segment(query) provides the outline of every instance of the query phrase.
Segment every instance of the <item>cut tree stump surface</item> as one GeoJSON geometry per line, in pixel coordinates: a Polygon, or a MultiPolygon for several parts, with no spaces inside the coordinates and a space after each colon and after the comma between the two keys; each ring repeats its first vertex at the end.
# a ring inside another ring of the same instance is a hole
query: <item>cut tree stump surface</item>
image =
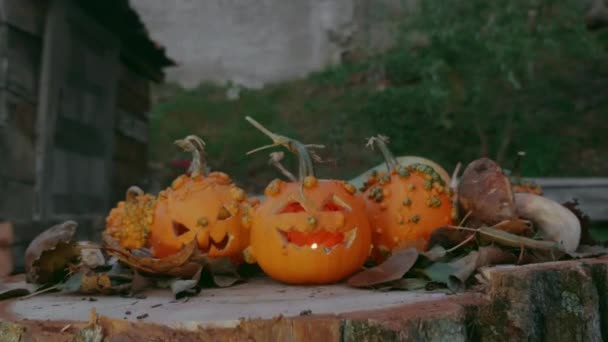
{"type": "Polygon", "coordinates": [[[254,279],[234,287],[221,289],[206,289],[186,302],[174,302],[170,291],[147,291],[145,299],[123,298],[116,296],[93,296],[46,294],[24,300],[11,300],[0,302],[0,340],[19,340],[70,341],[76,336],[97,331],[113,341],[133,340],[186,341],[204,340],[219,341],[596,341],[608,340],[608,258],[595,258],[521,266],[502,266],[483,270],[485,283],[465,293],[450,295],[427,292],[385,292],[352,289],[342,285],[311,287],[298,287],[279,284],[266,279],[254,279]],[[93,307],[99,316],[95,326],[86,325],[93,307]]]}
{"type": "Polygon", "coordinates": [[[266,278],[256,278],[232,287],[224,288],[203,289],[198,296],[191,297],[186,301],[174,299],[170,289],[149,290],[141,293],[145,298],[125,298],[118,296],[92,296],[52,294],[35,296],[26,300],[13,301],[8,312],[16,317],[37,320],[56,320],[77,321],[89,316],[91,309],[95,308],[98,314],[118,319],[138,321],[137,316],[148,314],[144,321],[172,326],[199,324],[201,325],[236,326],[241,319],[270,319],[278,316],[291,317],[303,314],[338,314],[368,310],[380,309],[444,298],[447,294],[424,292],[382,292],[351,288],[344,285],[318,286],[290,286],[275,282],[266,278]]]}

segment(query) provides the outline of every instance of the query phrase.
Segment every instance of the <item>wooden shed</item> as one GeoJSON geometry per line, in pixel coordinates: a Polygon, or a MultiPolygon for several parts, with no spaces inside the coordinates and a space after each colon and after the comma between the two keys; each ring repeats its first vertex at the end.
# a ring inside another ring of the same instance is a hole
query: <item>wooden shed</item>
{"type": "Polygon", "coordinates": [[[93,238],[94,226],[101,227],[110,205],[124,194],[125,189],[145,177],[147,162],[148,114],[150,106],[150,85],[163,79],[163,67],[174,65],[161,48],[151,41],[142,22],[126,0],[0,0],[0,220],[11,221],[14,228],[15,254],[19,253],[39,231],[58,221],[73,219],[80,223],[79,236],[93,238]]]}

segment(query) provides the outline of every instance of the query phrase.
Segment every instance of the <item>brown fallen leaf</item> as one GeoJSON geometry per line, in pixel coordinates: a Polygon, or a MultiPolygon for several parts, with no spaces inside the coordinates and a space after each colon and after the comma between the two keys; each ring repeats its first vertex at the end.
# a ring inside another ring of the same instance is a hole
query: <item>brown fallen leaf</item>
{"type": "Polygon", "coordinates": [[[103,237],[108,254],[114,256],[127,265],[141,272],[153,275],[164,275],[187,278],[192,277],[200,269],[202,257],[198,248],[196,238],[187,244],[177,253],[164,258],[143,257],[135,256],[118,244],[116,240],[107,234],[104,233],[103,237]]]}
{"type": "Polygon", "coordinates": [[[418,258],[418,251],[414,248],[403,250],[401,250],[394,253],[385,261],[379,265],[365,270],[349,278],[347,282],[349,286],[358,287],[369,287],[382,284],[400,279],[409,271],[416,262],[418,258]]]}
{"type": "Polygon", "coordinates": [[[461,291],[465,289],[467,280],[479,269],[483,267],[502,264],[512,264],[517,261],[517,257],[512,253],[508,252],[503,249],[492,245],[480,247],[478,251],[473,251],[461,258],[450,263],[454,270],[449,276],[448,283],[448,287],[454,291],[461,291]]]}
{"type": "Polygon", "coordinates": [[[516,235],[520,235],[530,237],[532,236],[534,232],[532,228],[532,223],[528,220],[521,219],[517,218],[519,219],[505,220],[500,222],[494,225],[493,227],[516,235]]]}
{"type": "Polygon", "coordinates": [[[73,221],[66,221],[66,222],[53,226],[40,234],[30,243],[25,253],[25,260],[26,280],[31,283],[44,284],[57,282],[62,280],[67,274],[67,266],[79,256],[79,252],[73,239],[77,227],[77,223],[73,221]]]}
{"type": "Polygon", "coordinates": [[[420,254],[425,257],[429,260],[431,261],[435,261],[442,258],[446,256],[447,252],[446,249],[439,245],[436,245],[426,251],[421,253],[420,254]]]}
{"type": "MultiPolygon", "coordinates": [[[[432,231],[429,243],[430,246],[439,245],[445,248],[450,248],[459,244],[465,240],[470,234],[470,232],[465,231],[453,228],[454,227],[441,227],[432,231]]],[[[475,241],[473,241],[468,245],[473,245],[475,241]]]]}
{"type": "Polygon", "coordinates": [[[472,227],[479,227],[485,225],[492,226],[502,221],[516,219],[517,215],[515,209],[513,195],[510,183],[500,166],[495,162],[487,158],[482,158],[472,162],[466,167],[460,180],[458,188],[459,202],[464,212],[471,212],[468,223],[472,227]]]}

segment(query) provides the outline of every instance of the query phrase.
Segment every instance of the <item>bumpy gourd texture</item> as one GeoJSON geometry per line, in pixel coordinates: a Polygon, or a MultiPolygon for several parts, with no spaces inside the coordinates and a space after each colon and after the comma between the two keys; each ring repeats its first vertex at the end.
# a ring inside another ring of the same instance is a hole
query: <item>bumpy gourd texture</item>
{"type": "Polygon", "coordinates": [[[371,233],[363,201],[355,195],[356,190],[353,186],[342,181],[332,180],[318,180],[310,175],[302,182],[287,182],[276,180],[270,183],[265,191],[266,199],[257,207],[251,210],[252,225],[251,232],[251,252],[264,272],[272,278],[288,283],[299,284],[320,284],[338,282],[360,269],[369,255],[371,244],[371,233]]]}
{"type": "Polygon", "coordinates": [[[172,186],[159,194],[150,235],[150,245],[155,256],[161,258],[176,253],[186,244],[196,238],[200,249],[211,257],[229,257],[240,258],[249,241],[249,229],[243,225],[243,214],[249,204],[244,191],[234,185],[227,174],[219,172],[213,172],[208,175],[192,177],[185,175],[179,177],[173,182],[172,186]]]}
{"type": "Polygon", "coordinates": [[[113,238],[117,239],[122,246],[129,249],[136,249],[146,247],[151,224],[153,220],[153,214],[155,203],[155,198],[150,195],[146,194],[144,195],[138,195],[124,201],[119,202],[116,207],[111,210],[106,220],[106,227],[107,231],[113,238]]]}
{"type": "Polygon", "coordinates": [[[372,228],[374,249],[373,254],[374,259],[379,262],[383,260],[395,249],[414,247],[420,250],[426,249],[431,233],[437,228],[452,223],[452,217],[451,192],[439,175],[429,166],[421,164],[415,164],[408,166],[401,166],[389,173],[376,172],[371,174],[365,183],[362,196],[366,199],[368,214],[372,228]]]}

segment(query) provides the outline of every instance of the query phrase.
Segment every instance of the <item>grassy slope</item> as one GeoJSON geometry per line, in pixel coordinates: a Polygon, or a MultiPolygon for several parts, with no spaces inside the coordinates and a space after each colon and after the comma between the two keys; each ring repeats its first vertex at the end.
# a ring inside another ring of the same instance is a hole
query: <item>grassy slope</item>
{"type": "MultiPolygon", "coordinates": [[[[211,167],[228,172],[250,191],[258,191],[278,174],[266,164],[266,153],[247,157],[244,152],[270,142],[245,122],[244,115],[253,116],[272,130],[298,138],[304,142],[327,144],[326,156],[337,160],[317,167],[321,176],[350,178],[380,162],[378,154],[364,149],[365,137],[380,133],[391,136],[394,153],[422,155],[435,160],[450,170],[459,161],[467,162],[485,153],[504,162],[508,168],[516,151],[525,150],[529,154],[524,166],[524,173],[531,176],[606,176],[608,172],[608,96],[608,71],[605,38],[585,31],[577,1],[536,1],[534,7],[528,1],[492,2],[484,0],[427,0],[417,15],[403,25],[403,37],[394,49],[378,56],[357,59],[312,75],[305,79],[269,86],[261,90],[243,90],[237,101],[226,100],[226,88],[208,85],[189,91],[176,91],[174,96],[154,107],[152,126],[152,158],[164,162],[181,156],[171,142],[190,133],[200,134],[207,141],[211,167]],[[531,25],[530,11],[536,11],[536,18],[531,25]],[[410,39],[413,32],[418,32],[417,39],[410,39]]],[[[293,170],[293,158],[286,162],[293,170]]]]}

